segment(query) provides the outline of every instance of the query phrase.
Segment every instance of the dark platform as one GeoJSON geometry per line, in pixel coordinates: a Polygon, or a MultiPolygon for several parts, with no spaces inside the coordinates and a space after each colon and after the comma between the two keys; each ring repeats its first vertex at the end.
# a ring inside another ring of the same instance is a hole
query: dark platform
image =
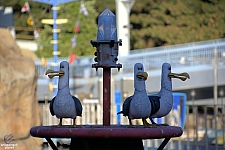
{"type": "Polygon", "coordinates": [[[147,128],[140,125],[133,126],[117,125],[104,126],[100,125],[79,125],[75,127],[69,126],[63,126],[59,127],[55,126],[40,126],[32,127],[30,131],[31,136],[35,137],[44,138],[47,140],[53,149],[57,149],[53,142],[52,142],[50,138],[71,138],[70,149],[83,150],[116,150],[114,149],[121,150],[133,150],[131,149],[139,150],[143,149],[142,139],[160,139],[165,138],[165,139],[158,149],[163,149],[170,139],[170,138],[177,137],[181,136],[183,132],[180,127],[172,126],[165,126],[151,127],[147,128]]]}

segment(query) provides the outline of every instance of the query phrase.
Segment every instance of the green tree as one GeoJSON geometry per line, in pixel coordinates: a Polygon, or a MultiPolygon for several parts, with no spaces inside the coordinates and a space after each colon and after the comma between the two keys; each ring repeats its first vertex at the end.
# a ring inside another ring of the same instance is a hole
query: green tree
{"type": "Polygon", "coordinates": [[[136,49],[168,45],[179,44],[200,41],[216,39],[225,37],[225,0],[166,0],[142,0],[136,2],[132,9],[130,19],[131,24],[133,24],[133,29],[131,29],[131,48],[136,49]]]}
{"type": "MultiPolygon", "coordinates": [[[[97,12],[95,10],[93,6],[95,2],[96,1],[86,1],[85,4],[89,14],[88,17],[87,17],[80,13],[80,2],[73,2],[60,5],[59,4],[60,9],[58,12],[58,18],[64,18],[68,19],[68,23],[64,24],[58,25],[58,27],[61,31],[58,35],[58,49],[61,53],[60,57],[64,57],[69,56],[70,53],[73,52],[78,56],[93,55],[94,51],[94,49],[90,43],[91,39],[95,40],[96,39],[97,27],[95,20],[97,16],[97,12]],[[72,39],[75,35],[77,38],[77,44],[75,48],[72,48],[71,41],[71,37],[72,39]],[[74,31],[74,27],[76,26],[77,22],[80,22],[80,29],[79,33],[75,34],[74,31]]],[[[53,46],[49,43],[53,39],[52,26],[50,25],[44,25],[44,31],[41,32],[40,37],[37,42],[43,45],[43,50],[38,51],[37,54],[40,56],[48,57],[52,57],[53,46]]]]}
{"type": "MultiPolygon", "coordinates": [[[[131,49],[138,49],[161,46],[186,43],[200,41],[216,39],[221,38],[225,38],[225,0],[137,0],[131,10],[130,21],[133,27],[130,31],[131,35],[131,49]]],[[[70,52],[74,52],[77,56],[89,55],[93,55],[94,49],[90,44],[90,40],[96,40],[97,24],[98,15],[107,7],[114,13],[115,13],[115,0],[85,0],[85,4],[89,14],[87,18],[83,15],[79,13],[80,5],[80,1],[63,4],[64,5],[59,5],[60,9],[58,12],[58,18],[68,18],[68,23],[58,26],[61,31],[58,36],[59,39],[58,48],[61,53],[61,56],[68,56],[70,52]],[[80,20],[80,31],[77,35],[77,46],[74,48],[71,47],[71,39],[74,35],[73,29],[76,24],[77,20],[80,20]]],[[[35,27],[42,28],[41,35],[37,42],[43,45],[43,50],[37,52],[38,56],[52,57],[53,46],[49,43],[53,39],[52,32],[52,26],[42,24],[40,20],[45,19],[52,18],[51,6],[31,1],[29,1],[31,9],[31,13],[34,19],[35,27]]],[[[12,6],[14,10],[14,14],[15,26],[20,26],[28,28],[33,28],[27,25],[26,21],[30,14],[28,13],[21,13],[21,8],[27,0],[1,0],[0,5],[5,6],[12,6]]],[[[122,14],[115,14],[118,15],[124,15],[122,14]]]]}
{"type": "MultiPolygon", "coordinates": [[[[138,49],[161,46],[185,43],[208,40],[216,39],[225,37],[225,0],[137,0],[131,10],[130,18],[130,22],[133,27],[130,31],[131,49],[138,49]]],[[[107,4],[114,13],[115,11],[115,1],[109,0],[104,1],[102,0],[97,0],[95,6],[98,12],[101,12],[107,4]]],[[[118,15],[124,15],[122,14],[115,14],[118,15]]]]}
{"type": "MultiPolygon", "coordinates": [[[[58,35],[58,49],[61,53],[60,57],[68,57],[71,52],[74,52],[77,56],[93,55],[94,51],[95,51],[91,44],[90,45],[90,40],[96,40],[97,27],[96,20],[98,14],[94,8],[95,0],[84,1],[87,10],[89,14],[87,17],[80,13],[80,9],[81,1],[77,1],[58,5],[60,8],[57,13],[59,19],[68,19],[68,23],[57,26],[62,31],[58,35]],[[76,34],[77,38],[77,44],[75,48],[72,48],[71,39],[75,36],[74,29],[78,21],[80,21],[80,31],[76,34]]],[[[32,1],[28,1],[32,11],[23,13],[22,14],[21,9],[27,0],[13,0],[7,1],[9,0],[2,0],[0,5],[5,6],[9,6],[13,7],[14,11],[14,19],[16,27],[20,27],[33,28],[27,24],[27,20],[29,16],[32,16],[34,20],[34,28],[41,28],[40,36],[37,41],[40,46],[41,44],[41,49],[35,53],[40,57],[53,57],[52,53],[53,51],[53,46],[49,41],[53,40],[52,25],[42,24],[41,21],[43,19],[52,19],[52,14],[51,5],[44,4],[37,2],[32,1]]],[[[26,34],[34,35],[30,32],[26,34]]],[[[22,32],[27,32],[25,31],[19,31],[22,32]]]]}

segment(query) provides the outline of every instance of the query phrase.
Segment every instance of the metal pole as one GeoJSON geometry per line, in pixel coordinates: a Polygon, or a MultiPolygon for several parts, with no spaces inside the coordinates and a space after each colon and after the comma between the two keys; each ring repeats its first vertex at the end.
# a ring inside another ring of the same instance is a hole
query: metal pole
{"type": "Polygon", "coordinates": [[[46,136],[45,140],[46,139],[53,150],[58,150],[58,149],[55,145],[53,141],[52,142],[51,138],[47,138],[46,136]]]}
{"type": "Polygon", "coordinates": [[[213,64],[214,70],[214,117],[215,121],[214,119],[215,125],[215,130],[216,144],[215,142],[216,146],[216,150],[218,150],[218,146],[217,135],[217,119],[218,103],[218,93],[217,86],[217,82],[218,78],[217,80],[218,75],[217,64],[217,50],[215,47],[214,52],[214,66],[213,64]]]}
{"type": "MultiPolygon", "coordinates": [[[[57,22],[56,24],[57,16],[57,5],[70,2],[74,1],[76,0],[58,0],[60,1],[56,0],[34,0],[32,1],[48,4],[54,6],[52,7],[53,13],[53,21],[54,19],[53,28],[53,53],[54,59],[53,70],[56,71],[58,70],[58,63],[57,65],[58,59],[58,43],[57,26],[57,22]]],[[[58,90],[57,84],[58,82],[58,78],[54,78],[53,81],[53,89],[54,95],[56,95],[58,90]]]]}
{"type": "Polygon", "coordinates": [[[187,110],[187,119],[186,123],[187,131],[186,130],[187,138],[187,150],[190,150],[190,146],[189,137],[189,106],[186,105],[188,109],[187,110]]]}
{"type": "MultiPolygon", "coordinates": [[[[57,71],[58,69],[57,63],[58,61],[58,36],[56,31],[57,27],[56,21],[57,19],[57,10],[56,8],[57,4],[56,2],[58,1],[53,1],[53,21],[54,19],[53,28],[53,41],[54,41],[53,45],[54,51],[53,50],[54,60],[54,71],[57,71]]],[[[54,85],[57,85],[58,79],[59,78],[55,78],[53,79],[54,87],[53,85],[54,89],[54,95],[56,95],[58,90],[56,86],[54,85]]]]}
{"type": "Polygon", "coordinates": [[[195,117],[196,113],[195,111],[194,98],[196,94],[194,89],[193,91],[192,89],[191,93],[192,99],[192,107],[193,121],[193,127],[192,131],[194,132],[193,136],[195,145],[197,144],[196,138],[197,136],[196,129],[195,131],[194,126],[196,127],[196,123],[195,125],[194,123],[196,119],[195,120],[196,115],[195,117]]]}
{"type": "Polygon", "coordinates": [[[196,121],[196,126],[195,131],[196,129],[195,133],[196,131],[196,142],[195,140],[196,144],[196,150],[200,149],[199,148],[198,143],[198,106],[196,106],[198,105],[194,106],[195,113],[196,115],[196,119],[195,117],[196,121]]]}
{"type": "Polygon", "coordinates": [[[217,80],[218,75],[218,71],[217,67],[218,69],[217,64],[217,50],[215,47],[214,52],[214,104],[217,105],[218,103],[218,93],[217,86],[217,82],[218,78],[217,80]]]}
{"type": "Polygon", "coordinates": [[[163,150],[164,148],[171,138],[165,138],[163,142],[161,144],[157,150],[163,150]]]}
{"type": "Polygon", "coordinates": [[[223,135],[223,148],[225,148],[225,132],[224,127],[225,129],[224,122],[224,113],[225,113],[224,109],[223,96],[222,99],[222,121],[223,135]]]}
{"type": "Polygon", "coordinates": [[[105,126],[109,126],[110,124],[110,107],[111,103],[110,99],[111,93],[111,68],[103,68],[103,125],[105,126]]]}
{"type": "Polygon", "coordinates": [[[223,148],[225,148],[225,137],[224,133],[225,135],[224,126],[224,104],[223,100],[224,94],[224,89],[221,88],[219,92],[220,98],[221,96],[221,100],[222,114],[222,125],[223,135],[222,133],[223,137],[223,141],[222,139],[223,143],[222,141],[223,145],[223,148]]]}
{"type": "Polygon", "coordinates": [[[205,134],[206,138],[205,143],[205,150],[208,150],[208,132],[207,119],[207,106],[204,106],[204,112],[205,126],[205,134]]]}
{"type": "Polygon", "coordinates": [[[118,37],[122,39],[123,39],[123,44],[121,48],[123,50],[118,52],[120,56],[125,56],[129,54],[130,52],[130,13],[131,9],[135,2],[135,0],[115,0],[116,6],[116,14],[124,14],[122,15],[116,15],[117,19],[117,29],[118,37]]]}

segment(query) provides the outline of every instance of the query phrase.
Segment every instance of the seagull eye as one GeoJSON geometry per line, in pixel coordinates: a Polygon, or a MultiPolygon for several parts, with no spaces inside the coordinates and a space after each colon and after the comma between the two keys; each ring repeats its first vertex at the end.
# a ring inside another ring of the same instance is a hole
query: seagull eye
{"type": "Polygon", "coordinates": [[[64,66],[61,66],[61,68],[64,68],[64,66]]]}
{"type": "Polygon", "coordinates": [[[167,68],[170,70],[171,70],[171,67],[167,68]]]}

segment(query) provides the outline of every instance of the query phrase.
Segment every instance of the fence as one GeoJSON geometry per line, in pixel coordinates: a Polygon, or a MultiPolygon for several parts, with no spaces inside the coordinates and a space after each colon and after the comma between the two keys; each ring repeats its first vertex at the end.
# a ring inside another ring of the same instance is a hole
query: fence
{"type": "MultiPolygon", "coordinates": [[[[157,48],[152,48],[140,50],[133,50],[130,55],[126,56],[119,56],[119,62],[123,67],[119,73],[116,69],[112,69],[112,74],[121,73],[132,73],[133,69],[134,63],[139,62],[144,64],[146,71],[152,70],[156,70],[161,69],[161,65],[165,62],[169,63],[174,67],[172,68],[179,67],[185,67],[189,66],[191,67],[201,65],[212,65],[212,61],[214,57],[214,50],[218,51],[217,52],[218,63],[218,67],[225,64],[224,60],[225,56],[225,39],[218,39],[220,40],[215,40],[200,42],[177,45],[161,47],[157,48]]],[[[81,78],[88,77],[92,77],[102,75],[101,69],[97,72],[92,67],[91,69],[91,64],[94,64],[94,56],[92,57],[78,57],[76,61],[70,66],[70,77],[78,77],[76,78],[83,77],[81,78]]],[[[39,77],[40,78],[46,77],[43,75],[47,69],[53,68],[51,65],[52,59],[47,59],[48,63],[46,67],[42,67],[40,62],[37,61],[35,62],[39,77]]],[[[68,58],[59,58],[59,61],[68,60],[68,58]]]]}
{"type": "MultiPolygon", "coordinates": [[[[187,114],[184,131],[182,136],[179,138],[175,138],[170,141],[165,149],[168,150],[224,150],[225,148],[225,131],[224,127],[225,123],[225,105],[220,103],[217,107],[218,115],[215,116],[214,111],[215,113],[215,106],[211,106],[203,105],[199,106],[195,105],[189,105],[191,104],[187,105],[186,106],[187,110],[187,114]]],[[[144,141],[145,145],[145,149],[150,149],[150,150],[155,148],[155,145],[157,148],[158,143],[161,143],[161,140],[148,140],[144,141]]]]}

